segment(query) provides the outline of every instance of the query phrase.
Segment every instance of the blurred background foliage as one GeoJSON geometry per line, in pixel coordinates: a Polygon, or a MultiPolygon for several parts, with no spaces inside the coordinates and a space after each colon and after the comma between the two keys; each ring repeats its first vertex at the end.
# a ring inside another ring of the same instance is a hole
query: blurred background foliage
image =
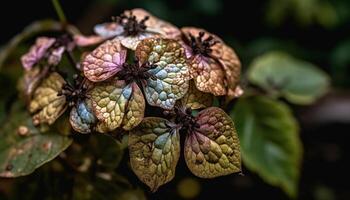
{"type": "MultiPolygon", "coordinates": [[[[185,26],[201,27],[220,36],[223,40],[235,49],[241,60],[243,72],[242,83],[247,88],[245,97],[237,101],[230,114],[235,121],[241,141],[244,167],[243,172],[244,176],[233,175],[211,180],[198,179],[189,173],[185,163],[180,161],[175,179],[153,195],[141,184],[127,166],[129,156],[123,156],[124,142],[116,143],[107,136],[99,136],[94,139],[88,136],[81,136],[74,138],[76,142],[62,155],[49,165],[45,165],[29,176],[17,179],[0,179],[0,199],[183,199],[205,199],[222,198],[249,199],[266,196],[270,199],[287,199],[291,198],[323,200],[350,199],[347,181],[349,164],[346,154],[350,152],[350,148],[346,141],[350,126],[350,94],[348,90],[350,83],[350,0],[253,0],[241,1],[219,0],[78,0],[74,1],[60,0],[69,22],[76,25],[85,34],[90,34],[95,24],[110,20],[110,16],[117,15],[126,9],[140,7],[180,27],[185,26]],[[94,171],[87,173],[85,167],[91,167],[94,171]],[[109,145],[116,147],[111,149],[104,148],[109,145]],[[62,169],[70,169],[68,174],[62,169]]],[[[14,0],[3,6],[0,13],[3,30],[0,39],[1,50],[0,55],[0,116],[1,128],[7,119],[11,102],[16,99],[16,86],[18,77],[22,74],[19,59],[33,41],[33,36],[49,30],[57,30],[57,24],[49,20],[29,25],[34,21],[44,19],[58,19],[50,1],[20,1],[14,0]],[[19,11],[18,5],[27,9],[19,11]]]]}

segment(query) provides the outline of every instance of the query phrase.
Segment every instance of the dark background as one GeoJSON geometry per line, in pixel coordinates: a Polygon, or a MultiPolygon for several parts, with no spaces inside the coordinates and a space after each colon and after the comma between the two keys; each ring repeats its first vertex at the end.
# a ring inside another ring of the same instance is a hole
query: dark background
{"type": "MultiPolygon", "coordinates": [[[[283,50],[299,58],[312,62],[331,75],[333,86],[329,94],[312,106],[294,106],[294,112],[301,125],[301,136],[304,147],[304,158],[301,178],[299,199],[331,200],[336,199],[350,199],[349,169],[350,165],[347,158],[350,151],[349,139],[350,129],[350,94],[348,89],[350,81],[350,2],[346,0],[328,1],[314,0],[316,1],[303,0],[311,5],[308,9],[294,9],[290,6],[284,11],[285,17],[267,17],[283,6],[283,2],[302,1],[300,0],[277,1],[245,0],[238,1],[226,0],[123,0],[103,0],[97,1],[77,0],[73,1],[63,0],[61,2],[69,22],[75,24],[86,34],[91,33],[94,24],[109,20],[111,15],[117,15],[123,10],[130,8],[141,7],[162,18],[169,21],[178,26],[193,26],[202,27],[220,36],[236,50],[243,64],[243,72],[247,67],[253,58],[270,50],[283,50]],[[318,18],[326,18],[318,22],[317,17],[310,20],[298,17],[298,13],[302,12],[306,15],[318,11],[318,5],[323,2],[328,2],[333,9],[333,15],[326,12],[320,12],[318,18]]],[[[147,193],[149,199],[180,199],[176,187],[183,178],[189,176],[199,181],[201,192],[195,199],[212,199],[216,198],[245,199],[261,198],[276,199],[289,199],[282,191],[265,183],[256,175],[246,170],[243,171],[245,176],[234,175],[210,180],[201,180],[193,177],[182,160],[177,170],[176,178],[169,184],[163,187],[155,194],[147,193]]],[[[23,1],[13,0],[3,2],[0,11],[1,29],[0,46],[4,44],[27,25],[36,20],[47,18],[57,18],[50,1],[23,1]]],[[[126,166],[120,169],[131,178],[133,183],[142,185],[126,166]]]]}

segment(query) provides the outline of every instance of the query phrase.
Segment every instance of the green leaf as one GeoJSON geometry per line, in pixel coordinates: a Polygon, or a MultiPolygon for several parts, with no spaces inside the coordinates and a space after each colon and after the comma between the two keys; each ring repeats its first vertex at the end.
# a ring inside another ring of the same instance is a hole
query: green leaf
{"type": "Polygon", "coordinates": [[[41,133],[33,126],[31,118],[27,113],[22,111],[24,108],[16,109],[8,116],[6,124],[1,128],[0,137],[0,177],[15,177],[27,175],[33,172],[37,168],[55,158],[71,144],[72,140],[67,137],[57,134],[49,132],[45,133],[41,133]]]}
{"type": "Polygon", "coordinates": [[[283,103],[261,96],[256,96],[252,97],[246,97],[239,100],[231,114],[236,124],[241,146],[243,163],[252,171],[257,173],[267,182],[275,186],[281,187],[289,196],[296,197],[297,193],[297,188],[300,172],[300,164],[302,156],[302,145],[298,133],[298,124],[292,114],[290,109],[283,103]]]}
{"type": "Polygon", "coordinates": [[[257,85],[264,89],[274,96],[278,97],[282,96],[292,103],[299,104],[310,104],[326,93],[330,84],[330,79],[327,74],[320,70],[312,64],[301,60],[296,59],[284,53],[278,52],[270,52],[259,57],[253,61],[248,71],[248,77],[249,81],[256,85],[257,85]]]}
{"type": "Polygon", "coordinates": [[[129,138],[129,147],[131,167],[140,180],[149,186],[152,191],[156,191],[160,186],[170,181],[174,178],[176,166],[180,155],[180,142],[179,131],[177,127],[172,127],[172,124],[168,121],[162,118],[152,117],[147,117],[136,128],[130,131],[129,138]]]}

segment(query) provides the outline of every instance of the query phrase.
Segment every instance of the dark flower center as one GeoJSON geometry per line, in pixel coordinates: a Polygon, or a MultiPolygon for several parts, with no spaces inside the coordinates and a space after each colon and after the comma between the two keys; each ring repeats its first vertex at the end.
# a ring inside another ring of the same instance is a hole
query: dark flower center
{"type": "Polygon", "coordinates": [[[190,108],[180,107],[176,106],[174,107],[175,123],[177,124],[181,124],[182,126],[181,130],[187,130],[185,131],[191,132],[198,128],[199,128],[199,124],[196,122],[195,118],[192,114],[192,109],[190,108]]]}
{"type": "Polygon", "coordinates": [[[123,65],[123,69],[117,73],[117,77],[122,80],[125,80],[127,84],[128,84],[135,81],[138,82],[142,80],[149,79],[149,78],[154,79],[156,79],[155,75],[152,74],[148,71],[157,67],[156,65],[151,65],[151,64],[147,62],[141,65],[140,65],[138,61],[136,60],[133,64],[125,63],[123,65]]]}
{"type": "Polygon", "coordinates": [[[142,32],[146,32],[145,31],[147,27],[145,24],[145,23],[149,18],[149,16],[145,16],[142,20],[138,21],[137,22],[136,16],[133,15],[131,10],[128,17],[125,13],[124,15],[124,13],[112,19],[115,21],[122,26],[123,26],[124,30],[124,34],[128,36],[135,36],[142,32]]]}
{"type": "Polygon", "coordinates": [[[62,96],[63,95],[65,96],[69,106],[73,106],[82,101],[86,98],[86,93],[88,89],[88,87],[86,83],[86,79],[76,74],[73,77],[74,81],[72,82],[74,82],[73,86],[68,83],[64,84],[62,87],[62,91],[58,93],[58,96],[62,96]]]}
{"type": "Polygon", "coordinates": [[[212,51],[213,50],[210,48],[220,41],[215,40],[213,36],[210,35],[208,38],[204,39],[203,38],[205,34],[202,30],[197,37],[196,37],[191,34],[189,34],[190,39],[189,42],[194,54],[199,54],[208,57],[212,51]]]}

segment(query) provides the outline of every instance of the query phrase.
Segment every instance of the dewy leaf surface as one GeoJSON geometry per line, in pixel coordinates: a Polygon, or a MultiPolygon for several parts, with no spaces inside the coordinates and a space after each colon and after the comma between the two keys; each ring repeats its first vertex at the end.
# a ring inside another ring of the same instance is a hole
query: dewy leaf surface
{"type": "Polygon", "coordinates": [[[100,132],[104,132],[111,131],[123,125],[124,130],[128,130],[138,125],[143,117],[145,107],[145,103],[140,90],[136,83],[127,84],[122,80],[113,80],[111,81],[103,82],[96,85],[89,93],[91,97],[94,112],[99,120],[98,128],[100,132]]]}
{"type": "Polygon", "coordinates": [[[297,189],[300,172],[300,164],[302,157],[302,147],[298,132],[298,125],[292,114],[291,110],[284,104],[275,100],[260,96],[248,97],[239,99],[231,115],[237,124],[237,128],[241,143],[244,164],[249,169],[257,173],[267,182],[275,186],[281,187],[290,196],[295,197],[297,193],[297,189]]]}
{"type": "Polygon", "coordinates": [[[153,117],[148,117],[143,120],[138,127],[130,131],[129,138],[129,147],[131,167],[140,180],[149,186],[152,191],[156,191],[160,186],[172,180],[175,174],[175,170],[180,154],[180,140],[178,130],[177,128],[173,128],[169,126],[169,122],[165,119],[153,117]]]}
{"type": "Polygon", "coordinates": [[[185,95],[189,86],[189,73],[186,61],[183,47],[179,43],[174,40],[157,38],[153,38],[147,39],[139,43],[136,50],[136,57],[139,59],[140,63],[144,63],[148,62],[156,68],[147,71],[153,75],[154,75],[155,79],[149,78],[143,82],[143,86],[148,103],[153,106],[158,106],[165,109],[172,109],[176,101],[185,95]]]}
{"type": "Polygon", "coordinates": [[[82,63],[84,74],[90,81],[98,82],[103,81],[111,77],[121,70],[122,66],[126,59],[127,51],[124,47],[121,46],[120,41],[115,39],[113,40],[108,40],[102,44],[89,54],[85,57],[82,63]]]}
{"type": "Polygon", "coordinates": [[[67,107],[66,102],[66,98],[64,95],[58,96],[58,92],[62,91],[62,86],[66,83],[64,79],[57,73],[53,72],[45,79],[35,91],[32,99],[30,103],[29,108],[30,112],[34,114],[33,116],[33,120],[35,124],[44,123],[50,124],[54,123],[59,116],[64,112],[67,107]]]}
{"type": "Polygon", "coordinates": [[[220,108],[210,107],[200,112],[196,118],[199,128],[197,128],[192,132],[187,135],[185,143],[185,148],[184,152],[187,165],[193,174],[202,178],[212,178],[222,176],[241,171],[241,157],[239,140],[233,123],[230,117],[220,108]]]}
{"type": "Polygon", "coordinates": [[[24,108],[20,107],[20,109],[16,109],[12,111],[5,125],[1,127],[0,140],[0,177],[7,177],[9,178],[27,175],[33,172],[37,168],[50,161],[57,156],[71,144],[72,140],[65,136],[52,132],[41,133],[35,128],[29,115],[23,111],[24,108]]]}

